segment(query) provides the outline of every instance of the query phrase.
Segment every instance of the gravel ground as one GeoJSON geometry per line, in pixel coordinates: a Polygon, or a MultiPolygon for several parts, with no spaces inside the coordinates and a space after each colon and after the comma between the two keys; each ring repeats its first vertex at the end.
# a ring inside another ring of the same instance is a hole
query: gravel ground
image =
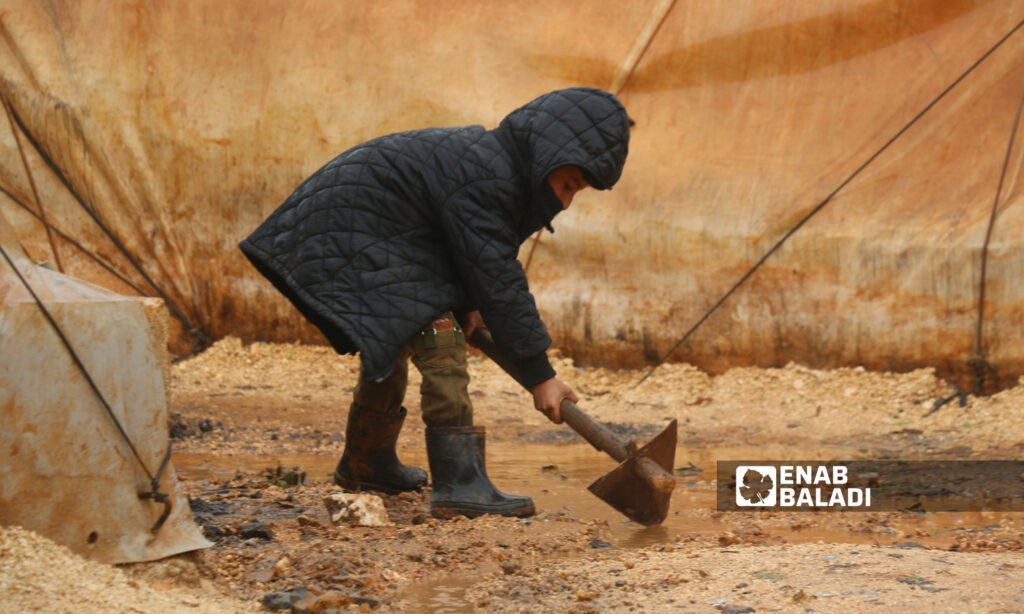
{"type": "MultiPolygon", "coordinates": [[[[217,546],[206,551],[118,569],[87,562],[16,528],[0,532],[0,611],[254,611],[266,595],[298,587],[312,596],[303,603],[359,611],[577,611],[608,612],[887,611],[910,608],[940,611],[1024,612],[1019,595],[1024,558],[1024,514],[978,515],[950,519],[912,514],[718,513],[709,507],[714,459],[912,458],[1017,459],[1024,449],[1024,387],[1019,384],[990,396],[939,403],[955,391],[928,369],[903,374],[870,372],[857,368],[818,371],[793,364],[781,369],[737,368],[715,377],[687,364],[666,364],[638,387],[642,372],[581,367],[553,352],[554,368],[581,395],[579,406],[623,435],[645,440],[673,419],[679,420],[677,511],[670,521],[689,528],[666,530],[660,536],[622,539],[623,528],[591,514],[586,493],[559,495],[529,523],[500,518],[440,522],[429,518],[428,493],[383,498],[393,527],[352,529],[330,526],[320,499],[337,488],[316,472],[299,484],[287,481],[290,467],[274,470],[281,458],[313,460],[317,467],[330,467],[343,448],[346,411],[358,370],[357,360],[314,345],[249,344],[229,338],[172,368],[172,425],[176,463],[200,525],[217,546]]],[[[489,443],[543,464],[539,451],[582,441],[566,427],[554,425],[533,409],[528,396],[486,359],[471,356],[476,423],[488,426],[489,443]]],[[[410,371],[409,417],[399,443],[402,454],[422,461],[423,426],[418,417],[418,373],[410,371]]],[[[545,467],[545,479],[556,480],[565,467],[545,467]]]]}
{"type": "MultiPolygon", "coordinates": [[[[780,369],[737,368],[715,377],[687,364],[665,364],[637,388],[643,371],[583,368],[552,351],[552,361],[560,377],[580,394],[580,406],[596,419],[649,435],[671,419],[678,419],[680,439],[723,446],[774,445],[797,452],[810,452],[826,446],[844,446],[870,456],[914,456],[933,458],[961,458],[982,455],[986,458],[1016,458],[1024,448],[1024,386],[1019,384],[991,396],[958,398],[938,406],[955,391],[928,368],[902,374],[870,372],[858,367],[819,371],[792,364],[780,369]]],[[[176,447],[180,452],[266,452],[273,453],[334,451],[344,431],[345,413],[358,372],[358,359],[318,346],[261,343],[244,346],[238,339],[226,338],[196,357],[173,366],[173,409],[193,425],[204,419],[220,421],[225,428],[206,433],[202,439],[186,439],[176,447]],[[323,437],[269,440],[265,434],[321,432],[323,437]]],[[[554,425],[532,407],[531,398],[489,360],[475,355],[470,358],[471,390],[477,423],[490,426],[489,439],[547,442],[580,442],[568,428],[554,425]]],[[[418,373],[411,368],[407,402],[410,413],[403,435],[409,445],[421,446],[423,426],[418,417],[418,373]]]]}
{"type": "Polygon", "coordinates": [[[46,612],[76,614],[87,612],[133,612],[194,613],[198,611],[214,614],[228,614],[257,611],[252,604],[245,604],[229,596],[221,596],[209,585],[203,586],[199,579],[179,579],[174,585],[164,582],[135,579],[121,568],[86,560],[67,549],[20,527],[0,527],[0,612],[46,612]]]}
{"type": "Polygon", "coordinates": [[[883,547],[836,544],[803,544],[778,547],[744,546],[711,549],[701,545],[677,545],[591,558],[585,567],[569,562],[547,564],[536,572],[493,577],[473,587],[467,594],[476,612],[518,612],[522,611],[601,612],[624,611],[675,612],[877,612],[920,611],[951,613],[1024,612],[1024,560],[1017,554],[972,554],[941,552],[914,547],[883,547]]]}

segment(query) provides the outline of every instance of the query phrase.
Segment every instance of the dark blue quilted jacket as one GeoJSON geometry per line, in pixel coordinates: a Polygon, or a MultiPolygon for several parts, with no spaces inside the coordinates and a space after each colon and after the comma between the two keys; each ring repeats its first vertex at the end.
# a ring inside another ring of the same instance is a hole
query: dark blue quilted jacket
{"type": "Polygon", "coordinates": [[[574,88],[547,93],[508,115],[494,131],[479,126],[419,130],[380,137],[346,151],[310,176],[240,247],[249,259],[342,353],[361,352],[365,377],[379,381],[389,375],[403,346],[438,314],[451,310],[478,308],[500,348],[518,365],[529,387],[555,375],[544,353],[551,343],[517,257],[519,245],[536,230],[549,224],[562,207],[545,179],[552,170],[567,165],[578,165],[592,186],[608,190],[619,179],[627,154],[629,131],[627,114],[615,96],[597,89],[574,88]]]}

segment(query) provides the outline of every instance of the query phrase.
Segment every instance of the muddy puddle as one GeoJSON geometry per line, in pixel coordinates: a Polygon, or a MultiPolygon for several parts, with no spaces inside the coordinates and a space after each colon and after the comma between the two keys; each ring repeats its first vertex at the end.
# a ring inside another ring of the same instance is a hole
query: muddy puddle
{"type": "MultiPolygon", "coordinates": [[[[530,445],[527,449],[509,442],[488,445],[488,470],[493,482],[504,492],[531,495],[540,511],[555,512],[562,511],[581,519],[606,521],[611,530],[613,548],[636,548],[677,541],[688,536],[718,536],[725,531],[757,525],[771,525],[770,536],[790,542],[830,542],[880,544],[900,543],[912,536],[914,542],[931,547],[949,547],[957,529],[1021,521],[1021,513],[975,512],[897,515],[898,523],[888,514],[882,532],[865,533],[858,523],[875,512],[749,512],[715,513],[715,461],[766,458],[812,460],[854,458],[858,451],[840,446],[823,446],[794,455],[793,446],[778,446],[779,450],[741,446],[708,448],[677,448],[676,460],[678,483],[672,496],[669,514],[662,526],[646,527],[633,523],[586,490],[590,483],[616,467],[615,461],[585,445],[530,445]]],[[[209,477],[227,477],[238,471],[258,471],[276,466],[301,467],[310,480],[326,480],[337,462],[335,456],[292,454],[267,456],[176,454],[173,461],[181,477],[194,481],[209,477]]],[[[403,450],[402,461],[426,468],[427,462],[424,449],[403,450]]]]}
{"type": "MultiPolygon", "coordinates": [[[[716,541],[723,547],[746,543],[841,543],[875,545],[903,544],[907,547],[950,548],[962,531],[993,527],[1024,529],[1022,514],[986,512],[925,514],[858,512],[751,512],[715,513],[715,461],[782,457],[815,460],[858,457],[858,449],[841,446],[820,446],[812,450],[794,450],[792,446],[678,447],[676,457],[678,481],[667,519],[661,526],[644,527],[631,522],[586,490],[591,482],[614,468],[617,463],[586,445],[520,445],[510,442],[496,442],[488,446],[488,467],[492,480],[505,492],[532,496],[540,512],[561,512],[582,520],[607,522],[607,543],[599,546],[610,551],[674,544],[694,538],[716,541]]],[[[210,454],[177,454],[173,460],[180,475],[193,482],[228,478],[236,472],[257,472],[276,466],[303,468],[309,481],[325,481],[338,458],[321,454],[288,454],[264,456],[229,456],[210,454]]],[[[406,601],[433,612],[462,612],[471,610],[463,594],[494,567],[415,583],[405,594],[406,601]]],[[[401,453],[405,462],[426,467],[425,450],[408,448],[401,453]]]]}

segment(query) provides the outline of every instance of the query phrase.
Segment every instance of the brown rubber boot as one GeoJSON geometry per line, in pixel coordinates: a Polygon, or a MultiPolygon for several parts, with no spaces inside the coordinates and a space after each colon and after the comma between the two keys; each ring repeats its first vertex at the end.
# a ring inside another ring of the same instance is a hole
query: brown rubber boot
{"type": "Polygon", "coordinates": [[[334,473],[334,483],[350,490],[374,490],[390,494],[420,490],[427,482],[427,473],[420,468],[405,466],[398,460],[395,448],[397,439],[406,415],[406,409],[402,407],[400,415],[392,417],[367,411],[353,403],[350,409],[346,431],[345,449],[334,473]]]}
{"type": "Polygon", "coordinates": [[[427,451],[432,479],[431,514],[438,518],[451,518],[457,515],[475,517],[484,514],[494,514],[506,516],[529,516],[535,513],[534,503],[529,497],[506,495],[495,488],[487,475],[485,463],[485,431],[484,427],[466,426],[442,427],[429,426],[426,430],[427,451]]]}

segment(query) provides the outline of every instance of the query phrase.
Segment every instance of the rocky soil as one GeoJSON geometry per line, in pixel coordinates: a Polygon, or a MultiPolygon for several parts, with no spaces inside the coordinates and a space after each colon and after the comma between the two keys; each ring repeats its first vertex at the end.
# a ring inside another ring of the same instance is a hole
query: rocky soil
{"type": "MultiPolygon", "coordinates": [[[[822,371],[791,365],[781,369],[737,368],[715,377],[687,364],[666,364],[638,387],[642,372],[580,367],[554,354],[555,369],[582,397],[578,405],[622,435],[645,440],[674,418],[680,423],[672,513],[663,527],[644,529],[627,522],[586,492],[588,482],[615,464],[585,446],[567,427],[549,424],[515,383],[480,355],[470,359],[476,422],[488,426],[489,464],[504,488],[536,497],[540,514],[532,519],[481,518],[438,521],[429,517],[429,492],[383,498],[391,527],[332,527],[321,499],[337,491],[328,476],[344,445],[346,410],[358,371],[357,359],[337,356],[329,348],[286,344],[243,344],[231,337],[172,368],[172,422],[176,467],[197,521],[215,547],[159,562],[82,573],[113,590],[192,591],[183,597],[243,611],[542,611],[621,612],[882,611],[909,607],[939,611],[1024,612],[1019,593],[1024,565],[1024,514],[804,513],[721,513],[714,511],[714,461],[729,459],[1017,459],[1024,449],[1024,386],[1018,385],[991,396],[951,398],[954,390],[928,369],[902,374],[870,372],[857,368],[822,371]]],[[[418,376],[410,370],[409,414],[399,445],[404,459],[423,464],[423,427],[418,415],[418,376]]],[[[15,587],[25,576],[10,577],[21,558],[0,548],[0,581],[15,587]]],[[[14,610],[34,611],[28,601],[10,601],[19,591],[2,590],[0,605],[29,603],[14,610]]],[[[112,611],[79,602],[67,612],[112,611]]],[[[42,595],[60,595],[55,587],[42,588],[42,595]]]]}
{"type": "Polygon", "coordinates": [[[971,554],[939,552],[918,546],[886,547],[839,544],[800,544],[783,547],[749,546],[718,548],[686,543],[669,546],[590,557],[585,568],[574,562],[551,563],[529,573],[496,576],[469,589],[468,599],[477,611],[501,612],[544,611],[592,613],[621,611],[746,613],[751,612],[1017,612],[1024,611],[1024,563],[1018,554],[971,554]]]}

